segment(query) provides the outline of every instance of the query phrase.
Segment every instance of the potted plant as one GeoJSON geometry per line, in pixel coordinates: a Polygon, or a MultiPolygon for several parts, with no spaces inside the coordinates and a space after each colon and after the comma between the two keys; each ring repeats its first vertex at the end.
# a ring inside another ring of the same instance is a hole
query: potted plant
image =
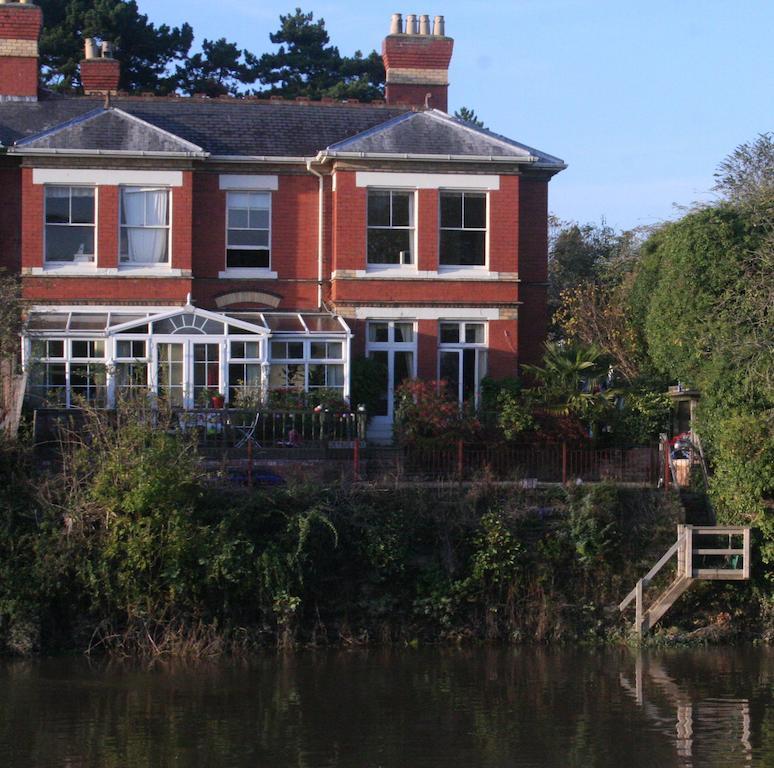
{"type": "Polygon", "coordinates": [[[211,404],[214,409],[223,409],[225,405],[225,397],[223,393],[219,392],[215,392],[210,398],[211,404]]]}

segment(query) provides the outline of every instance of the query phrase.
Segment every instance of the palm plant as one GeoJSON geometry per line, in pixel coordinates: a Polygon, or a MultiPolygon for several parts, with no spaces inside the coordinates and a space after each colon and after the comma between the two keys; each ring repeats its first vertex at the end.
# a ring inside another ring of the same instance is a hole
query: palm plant
{"type": "Polygon", "coordinates": [[[602,352],[597,346],[582,346],[568,345],[555,342],[546,342],[542,366],[525,365],[524,369],[536,383],[534,388],[544,410],[548,413],[559,416],[577,416],[585,421],[594,422],[611,407],[620,391],[606,386],[610,368],[602,352]]]}

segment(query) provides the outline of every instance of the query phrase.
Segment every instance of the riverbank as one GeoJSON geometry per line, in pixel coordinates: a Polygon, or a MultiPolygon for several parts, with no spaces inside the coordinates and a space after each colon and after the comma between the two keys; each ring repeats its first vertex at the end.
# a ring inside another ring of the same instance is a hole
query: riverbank
{"type": "MultiPolygon", "coordinates": [[[[67,651],[129,655],[207,658],[266,647],[480,642],[533,643],[626,642],[629,623],[614,606],[672,543],[682,514],[678,497],[655,490],[604,484],[529,490],[496,486],[484,480],[467,487],[432,488],[296,485],[260,491],[204,476],[185,442],[140,427],[102,445],[93,440],[68,454],[58,470],[42,476],[20,446],[6,446],[2,453],[2,499],[4,513],[0,538],[0,648],[2,653],[26,655],[67,651]]],[[[703,642],[770,637],[772,620],[763,586],[753,582],[696,584],[664,620],[654,639],[703,642]]]]}

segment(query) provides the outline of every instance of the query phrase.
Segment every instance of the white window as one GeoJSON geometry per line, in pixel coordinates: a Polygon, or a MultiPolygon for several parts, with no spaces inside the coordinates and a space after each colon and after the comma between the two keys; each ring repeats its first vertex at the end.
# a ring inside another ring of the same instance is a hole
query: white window
{"type": "Polygon", "coordinates": [[[231,341],[230,346],[230,359],[228,367],[229,391],[229,402],[233,404],[261,402],[262,394],[261,346],[259,341],[231,341]]]}
{"type": "Polygon", "coordinates": [[[95,190],[91,187],[59,186],[45,186],[45,262],[50,263],[66,263],[93,262],[95,258],[95,190]]]}
{"type": "Polygon", "coordinates": [[[30,392],[41,401],[59,405],[66,405],[67,399],[67,374],[65,358],[65,340],[41,340],[35,339],[31,341],[30,351],[31,363],[29,368],[30,392]]]}
{"type": "Polygon", "coordinates": [[[270,390],[291,389],[301,391],[312,391],[316,389],[337,389],[343,394],[345,382],[343,342],[337,341],[320,341],[306,342],[276,341],[271,343],[271,362],[269,382],[270,390]]]}
{"type": "Polygon", "coordinates": [[[487,198],[486,193],[442,191],[440,195],[440,215],[439,266],[484,266],[486,262],[486,240],[487,198]]]}
{"type": "Polygon", "coordinates": [[[410,191],[401,191],[368,189],[368,207],[367,228],[368,232],[367,259],[369,265],[409,265],[414,263],[414,193],[410,191]]]}
{"type": "Polygon", "coordinates": [[[169,261],[170,221],[169,188],[129,187],[121,187],[120,235],[120,263],[147,265],[167,264],[169,261]]]}
{"type": "Polygon", "coordinates": [[[486,338],[486,325],[480,322],[449,322],[441,321],[439,329],[439,349],[438,378],[445,382],[450,395],[461,402],[468,401],[478,403],[480,396],[480,382],[486,374],[487,361],[486,338]]]}
{"type": "Polygon", "coordinates": [[[148,390],[147,341],[141,340],[118,339],[116,343],[116,350],[114,366],[114,374],[117,391],[125,396],[133,392],[148,390]]]}
{"type": "Polygon", "coordinates": [[[226,268],[231,269],[269,269],[271,245],[270,231],[271,211],[271,194],[267,192],[234,191],[227,193],[227,235],[226,268]]]}
{"type": "Polygon", "coordinates": [[[79,400],[98,405],[106,405],[106,368],[104,360],[105,354],[105,340],[96,340],[71,340],[71,344],[69,371],[70,397],[70,404],[77,405],[79,400]]]}

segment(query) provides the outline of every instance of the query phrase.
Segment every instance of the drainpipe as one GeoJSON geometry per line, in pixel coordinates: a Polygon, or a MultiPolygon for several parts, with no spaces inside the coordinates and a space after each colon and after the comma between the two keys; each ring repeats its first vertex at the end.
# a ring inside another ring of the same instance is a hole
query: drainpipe
{"type": "Polygon", "coordinates": [[[317,295],[318,311],[323,308],[322,290],[323,284],[323,266],[324,244],[324,178],[322,174],[312,168],[312,159],[308,159],[306,163],[307,170],[318,178],[319,182],[318,205],[318,265],[317,288],[317,295]]]}

